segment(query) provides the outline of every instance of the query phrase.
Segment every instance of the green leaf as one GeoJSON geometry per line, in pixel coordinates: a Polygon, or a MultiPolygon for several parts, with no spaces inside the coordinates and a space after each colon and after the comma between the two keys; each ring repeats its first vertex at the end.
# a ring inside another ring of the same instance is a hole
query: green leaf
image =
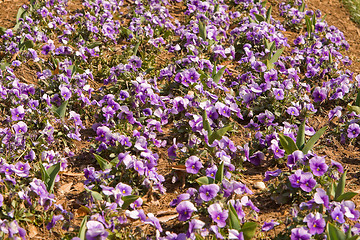
{"type": "Polygon", "coordinates": [[[195,240],[204,240],[204,239],[200,234],[196,233],[195,234],[195,240]]]}
{"type": "Polygon", "coordinates": [[[329,52],[329,63],[332,64],[333,62],[333,58],[331,52],[329,52]]]}
{"type": "Polygon", "coordinates": [[[201,21],[199,21],[199,33],[200,37],[204,40],[206,40],[206,33],[207,35],[206,31],[206,27],[205,24],[201,21]]]}
{"type": "Polygon", "coordinates": [[[346,240],[346,236],[344,232],[339,229],[334,225],[330,223],[327,223],[326,232],[328,238],[326,239],[331,240],[346,240]]]}
{"type": "Polygon", "coordinates": [[[68,101],[64,101],[60,106],[61,107],[56,108],[53,104],[53,108],[52,109],[56,116],[62,119],[64,119],[66,112],[68,101]]]}
{"type": "Polygon", "coordinates": [[[260,2],[262,3],[260,3],[262,7],[264,7],[265,9],[267,2],[267,0],[263,1],[260,2]]]}
{"type": "Polygon", "coordinates": [[[95,158],[99,164],[101,169],[103,170],[110,169],[112,166],[109,162],[100,156],[94,153],[93,154],[95,158]]]}
{"type": "Polygon", "coordinates": [[[316,17],[314,13],[312,16],[311,24],[312,22],[311,28],[312,26],[312,32],[314,32],[315,28],[316,21],[316,17]]]}
{"type": "Polygon", "coordinates": [[[101,42],[98,41],[94,42],[88,45],[87,47],[90,49],[92,49],[96,47],[101,45],[103,43],[101,42]]]}
{"type": "Polygon", "coordinates": [[[305,1],[302,1],[302,3],[300,7],[299,5],[299,10],[300,12],[304,12],[305,8],[305,1]]]}
{"type": "Polygon", "coordinates": [[[348,103],[347,108],[350,112],[354,111],[356,114],[360,114],[360,107],[358,106],[352,106],[349,104],[348,103]]]}
{"type": "Polygon", "coordinates": [[[16,18],[16,22],[19,23],[19,19],[22,18],[23,18],[24,15],[26,11],[27,10],[22,7],[21,6],[18,10],[16,18]]]}
{"type": "Polygon", "coordinates": [[[85,236],[87,227],[86,224],[87,224],[88,216],[85,216],[82,221],[81,224],[79,231],[78,237],[82,240],[86,240],[85,236]]]}
{"type": "Polygon", "coordinates": [[[258,22],[262,22],[266,20],[265,19],[264,16],[263,16],[259,14],[254,13],[254,15],[256,19],[258,22]]]}
{"type": "Polygon", "coordinates": [[[132,203],[138,199],[140,197],[136,195],[130,195],[122,197],[122,199],[124,202],[122,206],[122,209],[126,210],[130,205],[132,203]]]}
{"type": "Polygon", "coordinates": [[[229,204],[229,224],[231,229],[236,229],[234,230],[240,231],[241,229],[240,221],[238,217],[238,215],[235,209],[232,205],[233,204],[229,204]]]}
{"type": "Polygon", "coordinates": [[[0,27],[0,36],[5,34],[5,33],[7,29],[3,27],[0,27]]]}
{"type": "Polygon", "coordinates": [[[326,126],[322,128],[318,131],[307,141],[302,150],[303,153],[306,154],[310,151],[315,144],[323,134],[324,134],[328,127],[326,126]]]}
{"type": "Polygon", "coordinates": [[[360,236],[357,235],[353,236],[345,239],[348,240],[357,240],[360,236]]]}
{"type": "Polygon", "coordinates": [[[138,49],[140,45],[140,39],[136,44],[134,48],[133,55],[134,56],[136,56],[138,49]]]}
{"type": "Polygon", "coordinates": [[[346,239],[349,239],[350,238],[352,234],[351,233],[351,227],[350,225],[346,233],[346,239]]]}
{"type": "Polygon", "coordinates": [[[32,40],[28,40],[26,41],[21,44],[20,45],[19,49],[21,50],[25,50],[31,48],[33,48],[35,46],[33,41],[32,40]]]}
{"type": "Polygon", "coordinates": [[[274,40],[271,45],[269,51],[270,49],[270,53],[272,53],[276,47],[276,44],[274,40]]]}
{"type": "Polygon", "coordinates": [[[216,173],[215,178],[215,183],[221,183],[223,179],[224,175],[224,162],[222,161],[216,173]]]}
{"type": "Polygon", "coordinates": [[[311,30],[312,26],[311,25],[311,21],[308,15],[305,15],[305,20],[307,28],[307,31],[309,35],[308,35],[310,38],[311,34],[311,30]]]}
{"type": "Polygon", "coordinates": [[[227,132],[232,130],[232,126],[230,125],[217,130],[212,133],[211,134],[209,137],[209,143],[212,144],[215,139],[217,140],[221,140],[222,138],[226,133],[227,132]]]}
{"type": "Polygon", "coordinates": [[[336,187],[335,192],[335,199],[337,200],[344,192],[346,180],[346,175],[347,171],[345,171],[340,178],[336,187]]]}
{"type": "Polygon", "coordinates": [[[11,66],[10,65],[10,64],[4,61],[3,60],[0,64],[0,68],[3,72],[6,68],[7,67],[11,66]]]}
{"type": "Polygon", "coordinates": [[[336,201],[341,202],[343,200],[349,200],[356,196],[358,193],[352,192],[348,192],[341,194],[336,200],[336,201]]]}
{"type": "Polygon", "coordinates": [[[266,49],[269,49],[270,50],[271,45],[269,41],[265,38],[264,41],[266,49]]]}
{"type": "Polygon", "coordinates": [[[336,186],[335,188],[335,183],[332,183],[328,188],[326,192],[328,193],[326,194],[330,197],[333,197],[334,199],[335,194],[335,190],[336,186]]]}
{"type": "Polygon", "coordinates": [[[213,79],[216,74],[217,65],[216,61],[213,66],[213,69],[211,77],[212,76],[213,79]]]}
{"type": "Polygon", "coordinates": [[[42,163],[40,161],[40,168],[41,172],[42,180],[45,184],[49,181],[50,177],[42,163]]]}
{"type": "Polygon", "coordinates": [[[76,62],[74,62],[74,64],[68,67],[70,68],[67,69],[71,70],[71,76],[72,76],[76,73],[78,73],[83,74],[85,71],[83,69],[79,68],[76,62]]]}
{"type": "Polygon", "coordinates": [[[196,178],[196,182],[201,186],[204,185],[208,185],[214,183],[214,179],[209,177],[204,176],[202,177],[201,177],[197,179],[196,178]]]}
{"type": "Polygon", "coordinates": [[[284,135],[285,134],[279,134],[280,142],[280,143],[284,149],[287,154],[290,154],[297,150],[299,150],[298,149],[295,143],[292,138],[289,137],[284,135]]]}
{"type": "Polygon", "coordinates": [[[270,6],[267,11],[266,14],[266,19],[265,19],[267,23],[270,23],[271,12],[272,10],[272,6],[270,6]]]}
{"type": "Polygon", "coordinates": [[[242,227],[241,230],[242,233],[243,231],[243,235],[245,240],[249,240],[253,238],[255,235],[256,229],[258,225],[257,223],[253,222],[245,222],[242,227]]]}
{"type": "Polygon", "coordinates": [[[269,61],[271,65],[272,64],[273,64],[278,60],[285,48],[285,47],[278,49],[274,54],[269,61]]]}
{"type": "Polygon", "coordinates": [[[203,127],[208,133],[209,138],[212,133],[211,127],[208,121],[206,110],[204,110],[202,118],[203,118],[203,127]]]}
{"type": "Polygon", "coordinates": [[[98,192],[90,190],[87,191],[91,191],[90,192],[92,196],[95,200],[100,201],[103,199],[103,196],[98,192]]]}
{"type": "Polygon", "coordinates": [[[119,161],[118,157],[113,158],[110,162],[110,163],[112,166],[116,166],[119,162],[119,161]]]}
{"type": "Polygon", "coordinates": [[[356,101],[355,102],[355,106],[360,107],[360,90],[359,88],[357,95],[356,101]]]}
{"type": "Polygon", "coordinates": [[[296,141],[297,148],[301,150],[302,149],[305,142],[305,124],[306,120],[304,120],[301,124],[298,130],[296,141]]]}
{"type": "Polygon", "coordinates": [[[47,190],[50,194],[51,193],[53,192],[53,188],[55,183],[55,179],[57,175],[60,170],[60,162],[57,162],[59,163],[53,165],[46,170],[47,175],[48,173],[49,178],[47,182],[44,184],[47,186],[47,190]]]}
{"type": "Polygon", "coordinates": [[[222,76],[226,68],[226,66],[222,67],[215,75],[214,77],[213,75],[213,81],[216,83],[218,83],[222,76]]]}

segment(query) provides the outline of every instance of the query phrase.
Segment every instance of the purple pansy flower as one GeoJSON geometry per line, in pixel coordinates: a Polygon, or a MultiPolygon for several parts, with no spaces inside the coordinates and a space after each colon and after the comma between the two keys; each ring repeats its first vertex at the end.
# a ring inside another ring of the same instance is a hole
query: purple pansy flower
{"type": "Polygon", "coordinates": [[[341,208],[342,207],[339,206],[335,207],[333,211],[332,210],[331,215],[332,219],[340,223],[341,224],[343,224],[345,221],[343,211],[342,213],[341,208]]]}
{"type": "Polygon", "coordinates": [[[210,184],[208,185],[203,185],[199,188],[200,198],[204,201],[209,201],[215,197],[216,197],[220,189],[218,185],[216,184],[210,184]]]}
{"type": "Polygon", "coordinates": [[[274,88],[273,90],[273,94],[274,94],[276,100],[283,100],[284,98],[284,93],[283,89],[274,88]]]}
{"type": "Polygon", "coordinates": [[[199,158],[195,156],[192,156],[188,158],[185,164],[186,168],[186,170],[188,173],[197,174],[199,171],[203,166],[199,158]]]}
{"type": "Polygon", "coordinates": [[[265,156],[263,152],[259,151],[258,151],[252,155],[249,159],[250,162],[255,165],[260,165],[263,160],[264,160],[265,156]]]}
{"type": "Polygon", "coordinates": [[[331,160],[331,166],[335,167],[339,173],[343,173],[344,171],[343,166],[339,163],[333,160],[331,160]]]}
{"type": "Polygon", "coordinates": [[[314,178],[313,179],[313,174],[309,172],[304,172],[306,173],[301,174],[300,181],[300,188],[304,191],[309,192],[313,191],[312,190],[315,186],[317,184],[314,178]]]}
{"type": "Polygon", "coordinates": [[[347,136],[350,138],[357,138],[355,137],[359,136],[360,132],[360,128],[358,124],[354,123],[350,124],[347,130],[347,134],[348,132],[347,136]]]}
{"type": "Polygon", "coordinates": [[[312,213],[308,214],[304,219],[304,222],[306,222],[309,229],[309,233],[313,235],[314,234],[320,234],[324,232],[325,227],[326,223],[321,214],[317,212],[315,215],[312,213]]]}
{"type": "Polygon", "coordinates": [[[289,115],[294,116],[299,116],[300,114],[299,110],[295,107],[291,106],[293,107],[289,107],[286,111],[289,115]]]}
{"type": "Polygon", "coordinates": [[[86,235],[86,239],[91,240],[105,240],[107,237],[109,233],[108,232],[104,227],[102,223],[98,221],[95,221],[91,220],[86,223],[87,229],[86,235]]]}
{"type": "Polygon", "coordinates": [[[325,158],[324,157],[316,156],[309,160],[310,166],[310,168],[315,176],[320,176],[324,175],[328,168],[328,166],[325,162],[325,158]]]}
{"type": "Polygon", "coordinates": [[[222,228],[223,227],[226,225],[226,220],[228,217],[228,210],[223,210],[220,205],[221,204],[216,203],[214,204],[213,204],[208,207],[208,211],[213,221],[217,223],[218,227],[222,228]]]}
{"type": "Polygon", "coordinates": [[[229,234],[228,239],[244,240],[243,232],[238,232],[237,230],[233,229],[229,229],[229,234]]]}
{"type": "Polygon", "coordinates": [[[291,240],[309,240],[311,238],[311,234],[309,232],[305,227],[300,227],[302,228],[295,228],[291,230],[291,240]]]}
{"type": "Polygon", "coordinates": [[[321,189],[322,188],[318,188],[317,187],[316,192],[314,195],[314,199],[315,203],[319,204],[323,204],[327,209],[329,206],[329,198],[325,190],[321,189]]]}
{"type": "Polygon", "coordinates": [[[316,87],[313,92],[312,96],[313,96],[315,102],[321,102],[325,100],[327,96],[327,92],[326,88],[324,88],[316,87]]]}
{"type": "Polygon", "coordinates": [[[55,215],[51,218],[53,219],[48,223],[46,227],[48,231],[49,230],[52,229],[55,225],[57,221],[62,220],[64,220],[64,217],[61,215],[55,215]]]}
{"type": "Polygon", "coordinates": [[[218,169],[216,165],[211,166],[213,167],[209,167],[205,170],[206,172],[206,176],[211,178],[215,179],[215,177],[217,170],[218,169]]]}
{"type": "Polygon", "coordinates": [[[72,95],[71,91],[67,88],[67,87],[64,86],[60,87],[60,93],[62,97],[63,95],[63,97],[66,101],[70,99],[72,95]]]}
{"type": "Polygon", "coordinates": [[[10,110],[12,116],[12,120],[15,121],[23,120],[25,114],[25,110],[24,110],[23,106],[17,106],[19,107],[10,110]]]}
{"type": "Polygon", "coordinates": [[[28,162],[24,163],[20,162],[18,162],[15,164],[14,171],[16,174],[17,175],[21,177],[28,177],[30,168],[30,166],[28,162]]]}
{"type": "Polygon", "coordinates": [[[291,154],[288,155],[287,160],[287,166],[291,169],[293,168],[298,161],[302,161],[304,159],[304,155],[302,151],[298,150],[295,151],[291,154]]]}
{"type": "Polygon", "coordinates": [[[303,173],[303,171],[299,169],[297,170],[296,170],[294,174],[290,175],[288,179],[289,179],[290,182],[292,187],[297,188],[299,188],[301,183],[300,184],[301,177],[303,173]]]}
{"type": "Polygon", "coordinates": [[[19,134],[26,133],[28,129],[26,124],[22,121],[19,122],[13,125],[13,129],[15,130],[16,134],[19,134]]]}
{"type": "Polygon", "coordinates": [[[184,221],[189,220],[191,216],[194,211],[197,211],[196,206],[195,208],[194,204],[189,201],[182,201],[181,204],[180,202],[176,208],[176,212],[177,211],[179,215],[179,219],[180,221],[184,221]]]}
{"type": "Polygon", "coordinates": [[[271,142],[271,146],[268,148],[273,152],[275,159],[283,158],[285,154],[285,150],[281,149],[280,148],[278,144],[278,141],[275,139],[274,138],[271,142]]]}
{"type": "Polygon", "coordinates": [[[194,231],[197,230],[202,229],[205,224],[203,221],[196,219],[192,219],[189,223],[189,229],[188,227],[187,237],[192,239],[196,238],[195,237],[194,231]]]}

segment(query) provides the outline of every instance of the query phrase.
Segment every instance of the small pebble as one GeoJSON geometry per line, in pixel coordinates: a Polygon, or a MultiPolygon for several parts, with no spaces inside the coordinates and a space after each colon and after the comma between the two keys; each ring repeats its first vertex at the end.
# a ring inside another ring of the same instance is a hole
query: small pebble
{"type": "Polygon", "coordinates": [[[262,182],[257,182],[254,184],[254,188],[257,189],[264,190],[266,187],[264,183],[262,182]]]}

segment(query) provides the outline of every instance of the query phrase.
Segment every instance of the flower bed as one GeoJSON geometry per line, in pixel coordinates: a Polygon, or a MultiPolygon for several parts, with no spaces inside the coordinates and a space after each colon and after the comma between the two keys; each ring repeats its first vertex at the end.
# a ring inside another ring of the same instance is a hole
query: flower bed
{"type": "Polygon", "coordinates": [[[339,142],[358,148],[360,105],[359,76],[350,70],[351,60],[344,52],[350,47],[341,30],[328,24],[322,12],[309,10],[302,0],[280,2],[277,9],[280,17],[272,14],[272,7],[258,0],[212,1],[98,1],[86,0],[74,8],[70,8],[66,0],[47,1],[34,0],[18,9],[15,27],[1,29],[0,61],[1,133],[0,177],[1,238],[12,239],[34,237],[34,229],[45,229],[52,236],[63,239],[246,239],[284,238],[292,239],[356,239],[360,232],[359,213],[353,200],[357,193],[346,188],[347,171],[339,161],[321,153],[320,149],[339,142]],[[263,202],[276,206],[285,206],[291,211],[277,219],[262,219],[266,214],[254,195],[255,188],[262,189],[263,202]],[[252,170],[264,178],[253,185],[248,177],[252,170]],[[290,41],[284,35],[290,32],[293,37],[290,41]],[[321,119],[319,124],[314,124],[314,119],[321,119]]]}

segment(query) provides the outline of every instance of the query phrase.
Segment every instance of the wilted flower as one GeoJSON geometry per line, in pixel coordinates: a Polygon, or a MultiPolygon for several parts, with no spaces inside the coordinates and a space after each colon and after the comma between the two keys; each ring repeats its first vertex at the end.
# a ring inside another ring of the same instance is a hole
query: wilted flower
{"type": "Polygon", "coordinates": [[[265,221],[261,229],[261,231],[266,232],[266,231],[270,231],[272,229],[276,226],[280,224],[281,223],[276,222],[273,220],[269,221],[271,222],[267,222],[265,221]]]}
{"type": "Polygon", "coordinates": [[[268,181],[272,178],[279,176],[281,173],[282,172],[281,169],[276,169],[278,170],[270,171],[265,172],[265,177],[263,181],[266,182],[264,181],[268,181]]]}

